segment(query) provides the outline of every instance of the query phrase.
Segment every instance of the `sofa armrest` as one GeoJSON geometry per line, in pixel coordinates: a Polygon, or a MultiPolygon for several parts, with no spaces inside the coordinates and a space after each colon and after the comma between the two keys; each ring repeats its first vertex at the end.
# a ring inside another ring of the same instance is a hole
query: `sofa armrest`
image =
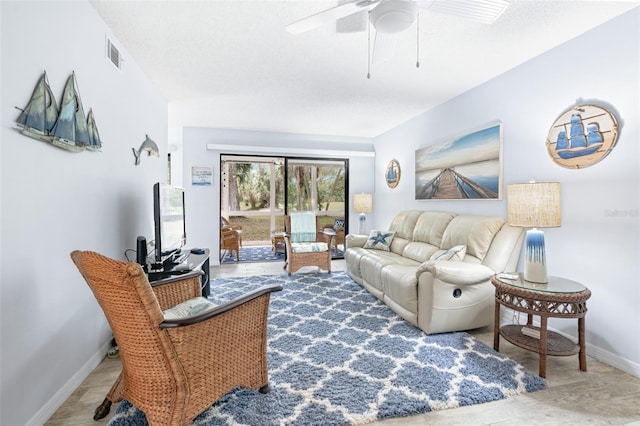
{"type": "Polygon", "coordinates": [[[348,234],[345,238],[345,250],[351,247],[364,247],[365,244],[368,239],[368,235],[348,234]]]}
{"type": "Polygon", "coordinates": [[[444,282],[455,285],[472,285],[485,282],[497,273],[490,268],[482,264],[477,264],[457,261],[429,260],[420,265],[416,273],[418,280],[420,279],[420,275],[426,272],[431,273],[436,278],[444,282]]]}

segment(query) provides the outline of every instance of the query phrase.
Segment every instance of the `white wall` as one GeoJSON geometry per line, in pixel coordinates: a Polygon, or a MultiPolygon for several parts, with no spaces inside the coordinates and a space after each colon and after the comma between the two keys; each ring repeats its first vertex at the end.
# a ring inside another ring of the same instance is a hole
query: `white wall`
{"type": "MultiPolygon", "coordinates": [[[[375,192],[373,179],[374,159],[372,155],[372,143],[371,139],[267,132],[198,128],[183,128],[182,152],[184,169],[182,177],[185,189],[187,217],[187,238],[189,246],[210,248],[214,254],[218,253],[219,241],[219,229],[218,220],[220,212],[219,196],[220,192],[220,154],[249,154],[245,151],[247,146],[252,147],[250,154],[265,155],[334,158],[349,158],[349,203],[352,203],[352,194],[362,192],[375,192]],[[191,186],[191,168],[195,165],[206,165],[214,167],[214,185],[210,187],[191,186]],[[300,154],[300,149],[309,150],[323,150],[318,154],[300,154]],[[206,149],[209,144],[226,145],[224,149],[206,149]]],[[[349,216],[351,230],[357,230],[357,215],[350,207],[349,216]]],[[[212,254],[211,261],[213,265],[219,263],[218,256],[212,254]]]]}
{"type": "Polygon", "coordinates": [[[105,59],[105,35],[111,33],[89,2],[1,2],[1,144],[1,351],[1,425],[42,424],[104,357],[112,333],[100,308],[68,255],[73,249],[89,249],[122,260],[124,249],[135,248],[136,235],[152,235],[152,183],[164,179],[165,161],[155,157],[143,157],[140,166],[135,166],[131,148],[140,146],[146,133],[157,142],[163,155],[167,152],[167,104],[125,51],[121,48],[125,62],[121,73],[105,59]],[[11,129],[19,113],[13,106],[25,106],[43,69],[47,71],[50,85],[58,103],[68,74],[75,71],[85,112],[93,108],[103,145],[102,152],[72,153],[24,136],[11,129]]]}
{"type": "MultiPolygon", "coordinates": [[[[376,138],[376,227],[386,227],[395,213],[400,209],[449,210],[457,212],[506,216],[506,201],[414,201],[414,150],[453,136],[466,133],[496,120],[504,122],[504,185],[530,181],[559,181],[562,185],[562,227],[545,230],[550,275],[562,276],[582,282],[594,293],[588,303],[589,312],[586,318],[588,354],[640,377],[640,208],[640,151],[638,147],[640,107],[640,7],[628,13],[554,49],[376,138]],[[605,100],[618,110],[624,122],[619,141],[610,155],[595,165],[579,170],[569,170],[556,165],[549,156],[545,144],[547,134],[556,117],[580,98],[605,100]],[[397,189],[389,189],[383,181],[384,169],[391,158],[398,158],[402,168],[402,178],[397,189]],[[401,143],[404,148],[402,153],[396,149],[401,143]]],[[[549,325],[572,336],[577,336],[575,321],[555,320],[549,325]]]]}

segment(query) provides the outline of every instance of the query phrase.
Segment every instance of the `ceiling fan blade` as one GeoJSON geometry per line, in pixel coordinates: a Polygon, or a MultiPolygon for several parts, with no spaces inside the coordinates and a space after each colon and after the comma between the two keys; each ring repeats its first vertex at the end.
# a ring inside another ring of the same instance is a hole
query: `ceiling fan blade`
{"type": "Polygon", "coordinates": [[[368,10],[361,10],[361,11],[343,18],[338,19],[336,22],[336,31],[339,33],[351,33],[362,32],[366,31],[369,24],[368,10]]]}
{"type": "Polygon", "coordinates": [[[454,1],[440,0],[416,0],[417,5],[421,8],[440,13],[452,15],[475,21],[481,22],[487,24],[491,24],[506,10],[510,3],[510,0],[458,0],[454,1]]]}
{"type": "Polygon", "coordinates": [[[290,24],[284,28],[291,34],[300,34],[312,30],[321,26],[333,23],[338,19],[346,17],[363,10],[367,10],[371,8],[381,0],[354,0],[320,12],[297,21],[290,24]]]}

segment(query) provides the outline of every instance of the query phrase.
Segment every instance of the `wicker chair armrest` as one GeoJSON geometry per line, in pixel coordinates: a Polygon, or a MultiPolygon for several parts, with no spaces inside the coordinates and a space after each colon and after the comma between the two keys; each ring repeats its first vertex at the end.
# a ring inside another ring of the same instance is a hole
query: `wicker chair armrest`
{"type": "Polygon", "coordinates": [[[282,285],[269,285],[252,291],[242,296],[222,304],[212,309],[201,314],[178,319],[169,320],[165,320],[158,326],[161,328],[172,328],[190,325],[206,321],[217,316],[234,309],[250,301],[269,293],[282,290],[282,285]]]}
{"type": "Polygon", "coordinates": [[[202,285],[201,278],[203,271],[199,270],[195,270],[184,274],[173,276],[151,283],[152,289],[160,306],[161,310],[167,309],[178,304],[195,297],[201,296],[202,292],[201,285],[202,285]]]}
{"type": "Polygon", "coordinates": [[[324,232],[318,232],[316,235],[316,242],[324,242],[328,244],[329,245],[331,241],[332,238],[336,236],[335,235],[331,235],[324,232]]]}
{"type": "Polygon", "coordinates": [[[224,227],[226,228],[221,228],[221,234],[224,236],[231,236],[236,237],[238,234],[237,230],[230,227],[224,227]]]}

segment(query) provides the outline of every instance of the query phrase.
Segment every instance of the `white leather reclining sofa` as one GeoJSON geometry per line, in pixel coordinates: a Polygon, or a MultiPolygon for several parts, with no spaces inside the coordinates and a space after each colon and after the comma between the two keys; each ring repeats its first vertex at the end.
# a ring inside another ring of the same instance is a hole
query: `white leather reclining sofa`
{"type": "Polygon", "coordinates": [[[351,277],[407,321],[419,327],[427,334],[466,330],[488,325],[493,322],[494,306],[494,286],[489,282],[493,275],[500,272],[515,271],[522,246],[524,231],[520,228],[510,227],[503,218],[471,215],[459,215],[448,212],[422,211],[413,210],[401,212],[394,217],[387,232],[383,231],[373,240],[363,235],[347,235],[345,242],[346,270],[351,277]],[[378,244],[386,237],[390,244],[378,244]]]}

